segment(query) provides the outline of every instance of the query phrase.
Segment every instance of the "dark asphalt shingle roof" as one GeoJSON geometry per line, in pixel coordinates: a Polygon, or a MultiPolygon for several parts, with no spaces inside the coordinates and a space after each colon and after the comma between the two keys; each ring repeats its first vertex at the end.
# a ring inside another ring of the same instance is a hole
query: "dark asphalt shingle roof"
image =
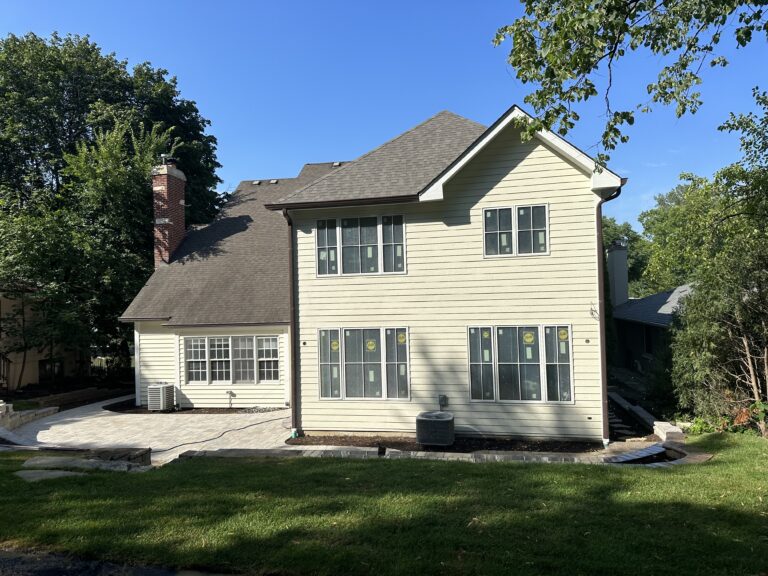
{"type": "Polygon", "coordinates": [[[631,299],[623,304],[614,308],[613,315],[615,319],[629,321],[663,327],[667,327],[671,324],[674,312],[678,309],[682,299],[691,292],[691,285],[684,285],[672,290],[662,292],[638,299],[631,299]]]}
{"type": "Polygon", "coordinates": [[[331,203],[390,201],[394,199],[412,200],[485,132],[485,126],[447,111],[443,111],[370,152],[304,187],[285,195],[270,207],[306,207],[331,203]]]}
{"type": "Polygon", "coordinates": [[[268,210],[263,205],[305,186],[316,179],[341,168],[328,163],[306,165],[296,178],[280,179],[273,185],[268,178],[257,185],[252,180],[242,181],[218,218],[208,225],[187,231],[187,236],[175,254],[171,263],[156,270],[122,316],[121,320],[162,319],[169,325],[258,324],[289,323],[290,319],[289,253],[288,227],[282,213],[268,210]]]}

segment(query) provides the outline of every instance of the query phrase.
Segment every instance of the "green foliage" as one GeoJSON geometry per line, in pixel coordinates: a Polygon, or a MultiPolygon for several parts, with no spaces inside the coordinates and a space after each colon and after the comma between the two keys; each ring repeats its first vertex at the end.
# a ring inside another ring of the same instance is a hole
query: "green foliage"
{"type": "Polygon", "coordinates": [[[643,275],[648,262],[650,247],[649,241],[635,231],[627,221],[620,224],[613,218],[604,216],[602,221],[603,235],[603,245],[604,249],[617,242],[621,242],[627,246],[628,274],[630,293],[631,297],[642,297],[649,293],[643,283],[643,275]]]}
{"type": "Polygon", "coordinates": [[[701,435],[707,433],[711,433],[715,431],[715,428],[708,421],[701,417],[698,416],[694,418],[689,429],[688,428],[688,433],[694,435],[701,435]]]}
{"type": "Polygon", "coordinates": [[[214,172],[220,166],[216,159],[216,138],[204,133],[210,122],[201,116],[194,102],[181,98],[174,78],[169,78],[166,70],[153,68],[147,63],[138,64],[130,73],[125,61],[118,61],[113,54],[105,55],[88,37],[52,35],[49,40],[30,33],[22,37],[11,35],[0,41],[0,197],[6,201],[5,210],[20,209],[40,201],[52,201],[65,184],[65,153],[74,153],[79,143],[93,143],[97,130],[111,130],[118,121],[128,122],[134,129],[171,129],[173,137],[181,141],[176,151],[180,169],[188,176],[188,224],[210,222],[223,202],[213,189],[219,181],[214,172]]]}
{"type": "Polygon", "coordinates": [[[310,458],[188,458],[148,472],[132,474],[105,472],[28,484],[13,475],[26,459],[43,453],[2,452],[0,458],[0,539],[22,549],[50,549],[80,557],[219,573],[337,575],[549,575],[636,574],[640,576],[704,574],[711,576],[758,574],[764,567],[765,502],[768,497],[768,445],[756,437],[719,433],[695,438],[688,445],[716,455],[714,461],[663,470],[633,467],[562,464],[473,463],[414,460],[310,458]]]}
{"type": "Polygon", "coordinates": [[[745,160],[720,170],[712,181],[690,176],[686,184],[657,199],[657,207],[640,216],[653,245],[646,276],[649,283],[664,290],[689,281],[693,286],[693,293],[685,299],[682,310],[673,327],[673,379],[681,404],[694,410],[696,414],[712,422],[724,420],[737,427],[754,423],[764,435],[768,435],[764,414],[760,409],[768,400],[768,147],[763,132],[768,116],[768,98],[756,92],[764,116],[750,115],[732,116],[724,129],[740,131],[745,160]]]}
{"type": "Polygon", "coordinates": [[[204,133],[209,124],[193,102],[181,98],[174,78],[144,62],[129,72],[125,62],[105,54],[86,37],[53,35],[49,40],[30,34],[22,37],[11,35],[0,41],[0,290],[17,299],[23,296],[25,305],[4,311],[5,351],[62,346],[88,353],[93,346],[128,352],[124,342],[128,329],[116,320],[152,272],[152,198],[150,170],[162,151],[174,153],[187,177],[188,224],[211,221],[224,201],[213,189],[217,183],[216,138],[204,133]]]}
{"type": "MultiPolygon", "coordinates": [[[[623,130],[634,123],[636,114],[649,112],[655,104],[674,105],[678,116],[697,111],[702,102],[698,87],[701,82],[700,68],[706,63],[712,66],[726,66],[728,61],[716,53],[723,34],[732,36],[738,46],[746,46],[756,34],[768,37],[768,15],[761,0],[731,0],[724,2],[712,2],[708,0],[682,0],[672,3],[653,0],[606,0],[598,2],[579,0],[524,0],[525,15],[498,30],[494,40],[496,46],[509,38],[512,44],[509,59],[519,81],[537,87],[524,100],[533,107],[537,120],[525,128],[529,136],[539,129],[553,129],[563,136],[580,120],[574,106],[602,94],[605,100],[606,120],[601,140],[603,149],[610,150],[629,139],[623,130]],[[638,98],[639,102],[630,109],[616,110],[611,106],[611,90],[614,79],[614,69],[625,56],[636,51],[648,52],[659,61],[660,69],[656,78],[647,85],[647,99],[638,98]]],[[[597,159],[603,163],[609,157],[602,152],[597,159]]]]}

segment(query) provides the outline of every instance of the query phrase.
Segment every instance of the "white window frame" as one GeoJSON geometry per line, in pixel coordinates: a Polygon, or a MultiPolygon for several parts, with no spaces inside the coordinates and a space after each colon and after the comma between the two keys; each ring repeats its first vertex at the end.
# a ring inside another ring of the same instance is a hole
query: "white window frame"
{"type": "Polygon", "coordinates": [[[257,386],[261,384],[274,384],[280,382],[283,374],[281,351],[281,334],[246,334],[237,336],[225,335],[193,336],[189,335],[181,336],[184,359],[180,366],[183,370],[183,378],[179,379],[183,386],[223,386],[221,385],[240,387],[257,386]],[[232,338],[252,338],[254,345],[254,382],[234,382],[234,364],[232,338]],[[260,380],[258,370],[258,338],[276,338],[278,355],[276,359],[270,359],[278,361],[278,378],[274,380],[260,380]],[[189,381],[188,377],[187,366],[188,361],[186,349],[186,340],[201,337],[205,342],[206,358],[205,362],[206,380],[189,381]],[[210,349],[210,342],[211,338],[224,338],[229,340],[229,380],[212,380],[210,349]]]}
{"type": "Polygon", "coordinates": [[[341,401],[350,402],[410,402],[412,393],[411,365],[411,335],[409,327],[404,325],[388,325],[384,326],[325,326],[317,330],[316,335],[317,363],[317,395],[319,401],[337,402],[341,401]],[[381,354],[382,396],[378,398],[370,397],[346,397],[346,380],[344,330],[379,330],[382,349],[381,354]],[[406,397],[389,397],[388,393],[386,365],[386,329],[405,329],[407,341],[407,367],[408,393],[406,397]],[[338,330],[340,350],[339,358],[340,374],[340,397],[322,397],[320,350],[320,331],[338,330]]]}
{"type": "Polygon", "coordinates": [[[321,218],[316,218],[313,227],[314,242],[315,248],[314,254],[316,278],[327,278],[373,276],[396,276],[407,275],[408,270],[407,243],[407,219],[404,213],[386,213],[381,215],[376,215],[377,223],[378,272],[344,273],[341,236],[341,221],[345,218],[371,218],[373,215],[359,215],[342,217],[336,216],[329,216],[321,218]],[[403,253],[404,265],[402,271],[384,272],[383,247],[384,248],[382,218],[400,216],[403,220],[403,253]],[[317,256],[318,252],[318,221],[336,220],[336,233],[337,273],[320,274],[317,256]]]}
{"type": "Polygon", "coordinates": [[[279,337],[273,336],[264,335],[255,337],[255,345],[254,349],[255,355],[255,383],[263,383],[261,382],[275,383],[280,381],[280,341],[279,337]],[[274,358],[266,358],[260,359],[258,355],[259,351],[259,340],[274,339],[276,344],[274,349],[278,355],[274,358]],[[261,379],[260,368],[259,363],[263,361],[276,362],[277,364],[277,378],[271,379],[261,379]]]}
{"type": "Polygon", "coordinates": [[[551,253],[551,233],[550,212],[549,203],[525,203],[513,205],[495,206],[490,206],[482,208],[482,253],[484,259],[493,259],[519,257],[525,257],[523,258],[549,256],[551,253]],[[547,250],[544,252],[518,253],[518,216],[517,211],[519,208],[534,207],[538,207],[543,205],[545,209],[547,250]],[[512,211],[512,252],[508,254],[500,254],[490,255],[486,254],[486,246],[485,215],[488,210],[502,210],[509,209],[512,211]]]}
{"type": "Polygon", "coordinates": [[[574,405],[576,398],[575,391],[576,385],[574,375],[574,367],[573,326],[567,322],[548,322],[543,324],[534,322],[526,323],[479,323],[465,326],[467,349],[467,397],[471,403],[525,404],[574,405]],[[539,367],[542,399],[538,400],[501,400],[499,390],[497,330],[499,328],[511,328],[537,327],[539,339],[539,367]],[[546,373],[546,356],[544,334],[545,327],[556,327],[565,326],[569,330],[570,354],[571,400],[565,401],[549,400],[548,395],[546,373]],[[493,372],[494,400],[472,399],[471,381],[470,350],[469,329],[490,327],[492,331],[493,372]]]}

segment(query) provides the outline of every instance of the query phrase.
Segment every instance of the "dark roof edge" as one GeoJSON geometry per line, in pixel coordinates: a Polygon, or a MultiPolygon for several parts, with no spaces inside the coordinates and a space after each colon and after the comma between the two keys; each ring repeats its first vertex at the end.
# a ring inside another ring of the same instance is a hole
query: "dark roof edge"
{"type": "Polygon", "coordinates": [[[376,198],[337,200],[321,202],[305,202],[289,204],[265,204],[265,207],[270,210],[313,208],[331,207],[354,206],[390,204],[394,204],[418,201],[418,194],[411,195],[376,198]]]}
{"type": "Polygon", "coordinates": [[[276,321],[272,322],[239,322],[223,323],[219,322],[215,323],[181,323],[177,324],[169,323],[164,324],[165,327],[177,327],[181,328],[190,327],[230,327],[235,326],[239,327],[256,326],[277,326],[290,325],[290,321],[276,321]]]}
{"type": "Polygon", "coordinates": [[[614,319],[635,324],[645,325],[650,326],[662,328],[670,328],[672,320],[672,315],[669,315],[670,319],[669,323],[664,323],[648,321],[643,320],[639,319],[633,318],[632,319],[623,317],[620,315],[614,315],[614,319]]]}
{"type": "Polygon", "coordinates": [[[166,321],[170,320],[170,317],[135,317],[119,316],[118,321],[122,323],[134,323],[140,321],[166,321]]]}
{"type": "Polygon", "coordinates": [[[419,197],[466,156],[500,124],[515,110],[519,108],[515,103],[506,111],[478,137],[460,154],[444,169],[416,194],[419,197]]]}

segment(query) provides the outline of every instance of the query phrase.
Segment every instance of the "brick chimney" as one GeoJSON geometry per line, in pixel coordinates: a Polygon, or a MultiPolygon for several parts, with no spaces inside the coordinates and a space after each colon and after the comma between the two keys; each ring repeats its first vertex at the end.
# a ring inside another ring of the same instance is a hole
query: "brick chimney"
{"type": "Polygon", "coordinates": [[[628,270],[627,247],[624,242],[614,242],[606,249],[607,257],[607,268],[610,291],[610,296],[613,307],[618,306],[628,301],[628,270]]]}
{"type": "Polygon", "coordinates": [[[164,163],[152,169],[152,181],[154,212],[154,258],[155,268],[169,263],[174,252],[183,240],[185,233],[185,193],[186,177],[176,166],[176,160],[172,158],[163,158],[164,163]]]}

